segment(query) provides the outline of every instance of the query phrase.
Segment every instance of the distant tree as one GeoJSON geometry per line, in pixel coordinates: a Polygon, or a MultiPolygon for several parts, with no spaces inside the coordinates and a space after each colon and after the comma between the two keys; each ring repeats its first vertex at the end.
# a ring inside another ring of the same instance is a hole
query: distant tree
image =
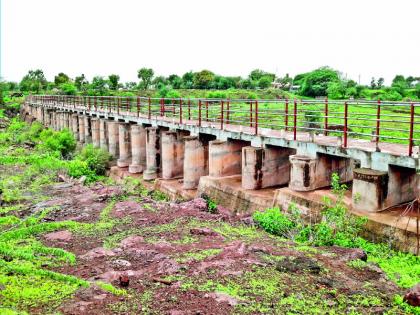
{"type": "Polygon", "coordinates": [[[240,87],[244,89],[254,89],[256,87],[255,82],[250,79],[244,79],[240,81],[240,87]]]}
{"type": "Polygon", "coordinates": [[[264,71],[260,69],[256,69],[250,72],[252,73],[249,74],[249,78],[254,81],[258,81],[263,77],[267,76],[271,78],[271,82],[274,81],[275,77],[275,74],[269,73],[264,71]]]}
{"type": "Polygon", "coordinates": [[[293,80],[289,75],[288,73],[283,77],[281,77],[276,80],[276,81],[279,85],[280,89],[287,90],[291,87],[293,80]]]}
{"type": "Polygon", "coordinates": [[[84,74],[79,75],[81,76],[76,76],[75,81],[75,86],[76,86],[78,90],[83,90],[89,83],[86,79],[84,74]]]}
{"type": "Polygon", "coordinates": [[[202,71],[194,73],[193,81],[194,85],[194,88],[201,89],[209,89],[212,85],[215,76],[214,73],[208,70],[202,70],[202,71]]]}
{"type": "Polygon", "coordinates": [[[344,82],[340,81],[333,81],[335,82],[330,82],[327,89],[328,97],[332,99],[342,99],[346,97],[346,88],[344,82]]]}
{"type": "Polygon", "coordinates": [[[408,76],[406,79],[407,86],[410,88],[414,86],[414,84],[413,83],[417,81],[415,77],[411,76],[408,76]]]}
{"type": "Polygon", "coordinates": [[[138,70],[138,77],[140,80],[139,87],[142,89],[147,89],[150,87],[154,74],[154,73],[153,69],[149,68],[142,68],[138,70]]]}
{"type": "Polygon", "coordinates": [[[126,82],[124,86],[125,88],[129,90],[133,90],[136,89],[137,85],[137,83],[135,82],[126,82]]]}
{"type": "Polygon", "coordinates": [[[377,81],[377,88],[379,89],[383,88],[384,84],[384,78],[380,77],[377,81]]]}
{"type": "Polygon", "coordinates": [[[194,75],[192,71],[188,71],[190,72],[186,72],[182,77],[182,88],[186,89],[190,89],[194,87],[194,75]]]}
{"type": "Polygon", "coordinates": [[[182,85],[182,78],[175,74],[171,74],[168,78],[168,80],[173,89],[180,89],[182,85]]]}
{"type": "Polygon", "coordinates": [[[103,77],[99,76],[95,76],[92,80],[92,81],[91,85],[90,85],[94,95],[106,95],[108,91],[107,86],[107,82],[103,77]]]}
{"type": "Polygon", "coordinates": [[[414,93],[416,97],[420,99],[420,82],[416,84],[414,93]]]}
{"type": "Polygon", "coordinates": [[[328,85],[333,82],[340,82],[339,74],[337,71],[332,69],[328,67],[323,67],[318,69],[317,69],[305,74],[300,87],[300,94],[311,97],[326,96],[327,94],[328,85]]]}
{"type": "Polygon", "coordinates": [[[264,75],[266,76],[261,77],[258,81],[257,85],[261,88],[266,88],[270,87],[272,82],[273,82],[273,78],[270,76],[264,75]]]}
{"type": "Polygon", "coordinates": [[[154,88],[159,90],[160,89],[165,86],[169,84],[169,83],[165,77],[163,76],[158,76],[153,79],[152,84],[154,87],[154,88]]]}
{"type": "Polygon", "coordinates": [[[409,87],[406,80],[403,75],[396,75],[393,80],[391,85],[392,89],[400,94],[400,95],[405,96],[406,94],[406,89],[410,88],[409,87]]]}
{"type": "Polygon", "coordinates": [[[371,89],[376,89],[377,85],[376,87],[376,81],[374,77],[372,77],[370,85],[371,89]]]}
{"type": "Polygon", "coordinates": [[[27,91],[34,92],[38,93],[47,86],[47,81],[44,74],[42,70],[38,69],[36,70],[30,70],[22,79],[19,85],[20,85],[20,89],[23,91],[27,91]]]}
{"type": "Polygon", "coordinates": [[[117,90],[119,86],[120,75],[112,74],[108,76],[109,86],[111,90],[117,90]]]}
{"type": "Polygon", "coordinates": [[[59,88],[60,88],[62,94],[67,95],[76,95],[77,93],[77,88],[74,83],[69,82],[61,84],[59,88]]]}
{"type": "Polygon", "coordinates": [[[58,73],[54,78],[54,83],[57,87],[64,83],[66,83],[70,81],[70,80],[69,76],[62,72],[58,73]]]}

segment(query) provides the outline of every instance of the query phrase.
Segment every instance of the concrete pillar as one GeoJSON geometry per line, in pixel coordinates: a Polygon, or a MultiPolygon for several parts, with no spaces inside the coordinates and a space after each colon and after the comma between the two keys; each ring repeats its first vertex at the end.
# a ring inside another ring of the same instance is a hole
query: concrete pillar
{"type": "Polygon", "coordinates": [[[108,151],[113,158],[118,158],[119,156],[119,128],[118,123],[113,121],[109,121],[107,124],[108,130],[108,151]]]}
{"type": "Polygon", "coordinates": [[[360,211],[373,212],[378,212],[399,204],[411,201],[419,197],[420,186],[420,176],[414,168],[408,168],[390,165],[388,172],[362,168],[355,169],[352,190],[352,203],[353,209],[360,211]]]}
{"type": "Polygon", "coordinates": [[[282,185],[289,183],[290,177],[290,167],[289,156],[295,153],[295,150],[286,148],[275,147],[263,148],[258,148],[249,146],[242,149],[242,187],[245,189],[258,189],[282,185]]]}
{"type": "Polygon", "coordinates": [[[78,140],[82,143],[86,142],[85,141],[85,120],[83,115],[79,115],[78,117],[79,129],[78,127],[79,132],[79,136],[78,140]]]}
{"type": "Polygon", "coordinates": [[[209,176],[214,177],[221,177],[234,175],[241,174],[242,168],[242,147],[248,145],[241,141],[229,140],[227,141],[215,140],[210,142],[209,149],[209,176]]]}
{"type": "Polygon", "coordinates": [[[130,135],[130,125],[127,123],[119,123],[119,158],[117,161],[117,166],[120,167],[128,167],[130,163],[131,156],[130,135]]]}
{"type": "Polygon", "coordinates": [[[157,179],[161,164],[160,149],[160,130],[155,127],[147,127],[146,130],[146,169],[143,174],[143,179],[149,180],[157,179]]]}
{"type": "Polygon", "coordinates": [[[84,116],[84,123],[85,129],[84,127],[85,137],[85,143],[92,143],[92,137],[91,122],[91,118],[88,116],[84,116]]]}
{"type": "Polygon", "coordinates": [[[184,154],[183,189],[196,189],[199,183],[200,177],[209,175],[208,166],[209,146],[208,141],[203,141],[197,136],[188,136],[184,138],[184,154]]]}
{"type": "Polygon", "coordinates": [[[312,157],[296,154],[298,155],[291,155],[290,158],[291,167],[289,188],[296,191],[309,191],[324,187],[330,186],[332,174],[337,173],[342,183],[351,181],[353,178],[353,169],[355,168],[356,162],[350,159],[330,155],[320,154],[316,157],[312,157]]]}
{"type": "Polygon", "coordinates": [[[92,141],[92,142],[94,146],[95,147],[99,148],[100,146],[100,128],[99,124],[100,120],[97,118],[93,118],[92,117],[91,122],[92,141]]]}
{"type": "Polygon", "coordinates": [[[161,142],[162,146],[162,179],[170,179],[180,177],[182,177],[183,173],[184,161],[184,146],[183,135],[181,132],[173,131],[167,131],[162,133],[162,138],[161,142]]]}
{"type": "Polygon", "coordinates": [[[99,124],[99,132],[100,144],[100,148],[105,151],[108,151],[108,128],[107,130],[108,125],[106,120],[104,119],[100,119],[99,124]]]}
{"type": "Polygon", "coordinates": [[[68,112],[64,112],[63,114],[64,120],[64,128],[70,130],[71,125],[70,120],[70,114],[68,112]]]}
{"type": "Polygon", "coordinates": [[[146,162],[146,129],[141,125],[132,125],[130,133],[131,135],[131,146],[132,160],[129,166],[129,172],[134,174],[143,172],[146,162]]]}
{"type": "Polygon", "coordinates": [[[74,136],[75,139],[79,139],[78,122],[78,115],[76,114],[72,114],[71,117],[72,132],[74,136]]]}

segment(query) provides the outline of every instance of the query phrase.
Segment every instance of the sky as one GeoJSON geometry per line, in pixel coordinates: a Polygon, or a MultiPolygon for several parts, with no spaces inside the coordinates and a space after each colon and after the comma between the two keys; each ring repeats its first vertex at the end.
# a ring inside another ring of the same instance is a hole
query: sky
{"type": "Polygon", "coordinates": [[[173,73],[181,75],[186,72],[208,69],[218,74],[247,76],[251,70],[258,68],[282,76],[287,73],[294,75],[327,65],[340,71],[343,75],[365,84],[369,83],[372,77],[383,77],[388,85],[396,74],[420,76],[420,27],[419,20],[420,0],[258,0],[114,0],[1,0],[1,63],[0,76],[6,80],[18,81],[31,69],[42,69],[48,80],[52,80],[57,73],[62,72],[74,77],[83,73],[90,79],[97,75],[119,74],[122,81],[137,81],[137,70],[143,67],[153,68],[156,74],[166,76],[173,73]]]}

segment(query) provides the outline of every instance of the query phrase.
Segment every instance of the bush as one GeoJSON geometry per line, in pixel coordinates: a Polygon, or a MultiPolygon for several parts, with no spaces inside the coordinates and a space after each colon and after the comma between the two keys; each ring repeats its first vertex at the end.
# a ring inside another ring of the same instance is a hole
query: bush
{"type": "Polygon", "coordinates": [[[54,131],[50,129],[45,129],[41,132],[39,137],[41,141],[40,147],[52,152],[57,152],[63,157],[68,157],[75,150],[76,146],[76,141],[72,135],[69,130],[65,129],[61,131],[54,131]]]}
{"type": "Polygon", "coordinates": [[[97,175],[105,175],[106,170],[109,160],[110,162],[110,157],[109,153],[99,148],[95,148],[92,144],[89,144],[84,147],[80,153],[76,156],[76,160],[78,160],[86,163],[87,167],[91,170],[97,175]]]}
{"type": "Polygon", "coordinates": [[[227,94],[226,92],[218,91],[212,91],[207,93],[206,97],[210,99],[225,99],[227,98],[227,94]]]}
{"type": "Polygon", "coordinates": [[[253,220],[260,226],[269,233],[272,234],[284,237],[289,237],[290,232],[296,225],[292,220],[288,218],[286,214],[281,212],[279,208],[269,208],[262,212],[255,212],[253,215],[253,220]]]}

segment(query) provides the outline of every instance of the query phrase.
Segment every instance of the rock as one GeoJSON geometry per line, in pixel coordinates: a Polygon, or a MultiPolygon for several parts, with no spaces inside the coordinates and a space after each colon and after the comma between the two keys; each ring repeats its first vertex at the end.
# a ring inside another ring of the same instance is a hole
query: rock
{"type": "Polygon", "coordinates": [[[126,268],[131,267],[132,264],[128,261],[123,259],[117,259],[112,262],[112,265],[117,268],[126,268]]]}
{"type": "Polygon", "coordinates": [[[320,274],[321,268],[316,261],[310,258],[304,256],[300,256],[293,259],[289,257],[286,257],[282,260],[277,263],[276,268],[278,271],[285,272],[289,272],[294,273],[300,271],[305,271],[316,274],[320,274]]]}
{"type": "Polygon", "coordinates": [[[195,235],[215,236],[218,236],[219,234],[212,230],[208,228],[193,228],[191,229],[190,230],[190,234],[195,235]]]}
{"type": "Polygon", "coordinates": [[[255,226],[255,223],[252,217],[250,216],[246,217],[245,217],[241,219],[241,222],[245,224],[246,225],[251,226],[255,226]]]}
{"type": "Polygon", "coordinates": [[[418,307],[420,306],[420,283],[418,283],[418,284],[411,288],[404,296],[404,301],[408,303],[410,305],[418,307]]]}
{"type": "Polygon", "coordinates": [[[334,246],[333,245],[333,250],[337,255],[338,259],[341,261],[346,262],[359,259],[363,261],[367,261],[367,254],[364,250],[357,248],[342,248],[334,246]]]}
{"type": "Polygon", "coordinates": [[[140,236],[134,235],[132,235],[122,240],[120,243],[121,248],[126,249],[130,248],[134,248],[139,247],[143,242],[144,244],[144,238],[140,236]]]}
{"type": "Polygon", "coordinates": [[[130,282],[128,275],[126,274],[124,274],[119,276],[119,280],[120,286],[124,287],[128,287],[129,285],[129,280],[130,282]]]}
{"type": "Polygon", "coordinates": [[[79,183],[83,185],[86,181],[87,177],[83,175],[83,176],[80,177],[78,181],[78,183],[79,183]]]}
{"type": "Polygon", "coordinates": [[[228,257],[236,257],[236,258],[244,256],[248,253],[247,247],[245,243],[241,241],[237,240],[239,241],[234,241],[224,247],[223,252],[224,255],[228,255],[228,257]]]}
{"type": "Polygon", "coordinates": [[[219,303],[226,303],[230,305],[231,306],[235,306],[238,304],[238,300],[224,293],[214,292],[216,293],[209,293],[208,296],[214,299],[219,303]]]}
{"type": "Polygon", "coordinates": [[[97,248],[95,248],[80,256],[81,259],[90,260],[110,256],[115,256],[115,253],[111,250],[105,249],[101,247],[97,248]]]}
{"type": "Polygon", "coordinates": [[[72,234],[71,232],[67,230],[62,230],[64,231],[60,231],[49,233],[45,235],[44,236],[45,239],[49,241],[55,241],[68,242],[72,240],[72,234]]]}
{"type": "Polygon", "coordinates": [[[162,274],[173,274],[179,271],[180,269],[180,265],[174,260],[170,259],[166,259],[158,263],[157,273],[162,274]]]}
{"type": "Polygon", "coordinates": [[[119,218],[120,217],[126,216],[128,214],[132,214],[136,213],[141,212],[141,206],[137,203],[133,201],[124,201],[122,202],[118,202],[115,206],[114,210],[115,216],[119,218]]]}
{"type": "Polygon", "coordinates": [[[185,202],[181,203],[178,205],[181,209],[182,210],[187,210],[191,209],[201,211],[208,211],[207,209],[207,205],[206,201],[202,198],[198,198],[185,202]]]}

